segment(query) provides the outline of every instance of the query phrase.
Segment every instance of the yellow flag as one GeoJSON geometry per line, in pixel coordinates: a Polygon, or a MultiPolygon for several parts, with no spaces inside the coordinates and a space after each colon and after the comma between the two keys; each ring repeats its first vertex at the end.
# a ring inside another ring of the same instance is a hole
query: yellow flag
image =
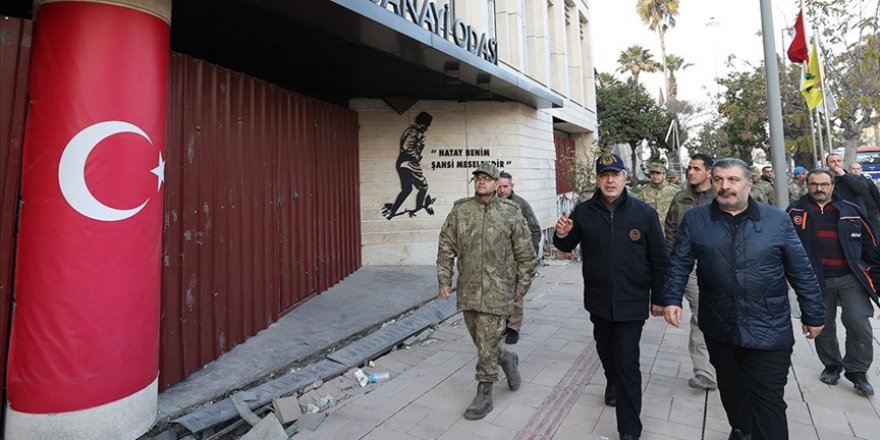
{"type": "Polygon", "coordinates": [[[805,71],[801,85],[801,91],[804,97],[808,107],[811,110],[821,103],[824,98],[821,87],[821,83],[822,67],[819,62],[818,55],[818,49],[814,41],[808,65],[805,71]]]}

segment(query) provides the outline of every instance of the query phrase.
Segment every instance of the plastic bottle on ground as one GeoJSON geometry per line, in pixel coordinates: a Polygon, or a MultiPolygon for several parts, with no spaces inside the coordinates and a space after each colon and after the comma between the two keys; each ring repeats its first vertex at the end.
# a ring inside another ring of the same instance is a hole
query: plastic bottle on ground
{"type": "Polygon", "coordinates": [[[374,373],[369,375],[369,382],[371,383],[375,383],[388,380],[390,379],[390,373],[386,371],[387,372],[382,372],[374,373]]]}

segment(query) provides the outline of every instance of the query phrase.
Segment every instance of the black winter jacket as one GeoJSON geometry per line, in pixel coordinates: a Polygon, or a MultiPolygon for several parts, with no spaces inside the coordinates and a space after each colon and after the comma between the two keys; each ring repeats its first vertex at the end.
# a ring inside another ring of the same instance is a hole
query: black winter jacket
{"type": "Polygon", "coordinates": [[[728,214],[722,212],[716,201],[692,209],[685,214],[673,251],[663,293],[662,304],[681,306],[685,285],[696,260],[699,291],[699,325],[706,338],[750,349],[778,350],[790,348],[794,344],[786,276],[794,289],[800,306],[802,323],[812,327],[824,325],[826,317],[823,296],[808,258],[786,213],[769,205],[757,203],[751,197],[742,223],[737,226],[728,214]]]}
{"type": "MultiPolygon", "coordinates": [[[[838,238],[849,268],[871,299],[880,306],[875,288],[880,285],[880,256],[878,252],[876,235],[857,205],[844,200],[835,195],[830,202],[839,212],[839,219],[837,224],[838,238]]],[[[815,223],[811,217],[818,208],[813,202],[809,195],[804,195],[789,206],[787,210],[797,233],[809,257],[821,288],[825,292],[825,280],[819,244],[814,227],[815,223]]]]}
{"type": "Polygon", "coordinates": [[[570,252],[580,243],[583,258],[584,306],[587,311],[607,320],[618,321],[634,321],[647,319],[651,303],[659,304],[668,258],[657,212],[644,202],[629,196],[625,189],[614,204],[615,208],[613,213],[603,204],[601,191],[597,190],[592,198],[578,205],[570,215],[575,227],[563,238],[554,235],[554,245],[563,252],[570,252]]]}

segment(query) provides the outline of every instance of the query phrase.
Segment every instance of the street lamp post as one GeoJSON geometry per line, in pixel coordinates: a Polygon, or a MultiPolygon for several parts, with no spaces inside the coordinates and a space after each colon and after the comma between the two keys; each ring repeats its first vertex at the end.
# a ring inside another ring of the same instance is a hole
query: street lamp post
{"type": "Polygon", "coordinates": [[[772,17],[771,0],[760,0],[762,23],[762,31],[764,54],[765,73],[770,131],[770,144],[771,162],[775,171],[774,184],[774,196],[776,206],[783,209],[787,206],[789,198],[788,187],[786,180],[787,168],[785,159],[781,101],[778,66],[776,58],[774,32],[772,17]]]}

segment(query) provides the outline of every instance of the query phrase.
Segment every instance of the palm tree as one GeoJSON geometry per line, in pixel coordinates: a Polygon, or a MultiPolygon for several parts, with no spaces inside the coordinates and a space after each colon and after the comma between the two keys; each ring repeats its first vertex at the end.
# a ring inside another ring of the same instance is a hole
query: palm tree
{"type": "Polygon", "coordinates": [[[620,65],[618,72],[623,73],[631,73],[633,82],[638,83],[638,77],[641,72],[656,72],[660,66],[653,58],[653,55],[646,49],[638,45],[634,45],[621,52],[618,61],[620,65]]]}
{"type": "Polygon", "coordinates": [[[667,76],[668,69],[666,56],[665,37],[666,30],[670,27],[674,27],[676,23],[675,18],[678,14],[679,4],[679,0],[637,0],[636,11],[644,23],[648,26],[651,31],[656,31],[659,37],[661,49],[661,57],[664,76],[667,82],[667,95],[670,95],[669,86],[669,79],[667,76]]]}
{"type": "Polygon", "coordinates": [[[603,88],[615,85],[620,84],[620,82],[612,73],[604,72],[599,72],[597,78],[599,88],[603,88]]]}
{"type": "Polygon", "coordinates": [[[683,58],[673,54],[668,54],[666,58],[666,68],[668,72],[668,94],[669,100],[676,100],[677,94],[677,80],[675,76],[675,72],[683,70],[693,65],[692,63],[686,63],[683,58]]]}

